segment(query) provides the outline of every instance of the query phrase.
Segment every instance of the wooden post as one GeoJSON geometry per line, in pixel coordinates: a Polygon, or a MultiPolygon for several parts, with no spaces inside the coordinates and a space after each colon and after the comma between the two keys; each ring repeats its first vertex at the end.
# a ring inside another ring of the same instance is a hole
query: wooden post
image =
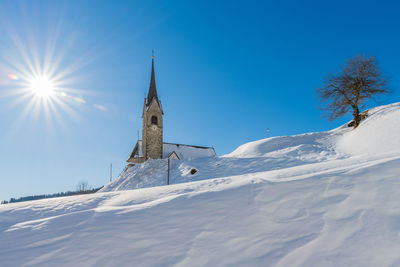
{"type": "Polygon", "coordinates": [[[171,184],[170,183],[170,158],[168,158],[168,172],[167,181],[167,185],[171,184]]]}

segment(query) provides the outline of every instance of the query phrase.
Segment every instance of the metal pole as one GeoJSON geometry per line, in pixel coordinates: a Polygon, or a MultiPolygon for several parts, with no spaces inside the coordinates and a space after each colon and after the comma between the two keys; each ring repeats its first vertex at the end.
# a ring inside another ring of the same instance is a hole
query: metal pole
{"type": "Polygon", "coordinates": [[[167,183],[169,186],[170,182],[170,158],[168,158],[168,170],[167,183]]]}
{"type": "Polygon", "coordinates": [[[112,180],[112,162],[110,165],[110,183],[112,180]]]}

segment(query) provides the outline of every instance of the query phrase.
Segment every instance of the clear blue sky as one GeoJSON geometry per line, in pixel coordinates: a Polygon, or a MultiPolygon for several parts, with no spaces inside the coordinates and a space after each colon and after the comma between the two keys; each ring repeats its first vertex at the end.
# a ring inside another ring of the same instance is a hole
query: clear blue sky
{"type": "Polygon", "coordinates": [[[110,162],[114,167],[114,178],[123,169],[126,160],[137,139],[137,131],[141,129],[141,114],[144,94],[148,91],[151,62],[151,50],[155,49],[156,83],[164,110],[164,140],[168,142],[213,146],[219,155],[230,152],[243,143],[267,137],[267,127],[271,136],[288,135],[332,129],[345,122],[349,117],[333,122],[323,119],[318,108],[320,104],[315,96],[315,88],[320,86],[324,77],[331,72],[336,72],[346,59],[360,53],[376,56],[384,72],[391,77],[391,86],[397,92],[369,106],[399,101],[399,78],[400,44],[399,3],[380,1],[112,1],[0,1],[0,199],[36,194],[73,190],[78,182],[84,180],[97,187],[108,182],[110,162]],[[54,70],[52,77],[56,77],[59,94],[51,109],[26,91],[28,76],[44,71],[45,66],[54,70]]]}

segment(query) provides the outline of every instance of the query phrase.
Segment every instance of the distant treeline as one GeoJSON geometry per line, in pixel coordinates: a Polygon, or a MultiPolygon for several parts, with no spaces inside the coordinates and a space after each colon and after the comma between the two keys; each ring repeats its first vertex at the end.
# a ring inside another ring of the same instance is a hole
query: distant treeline
{"type": "Polygon", "coordinates": [[[101,187],[87,190],[75,191],[60,192],[58,193],[50,194],[36,195],[23,197],[17,198],[12,198],[8,201],[5,200],[1,201],[1,204],[5,204],[19,202],[29,201],[42,199],[49,198],[53,198],[60,197],[77,195],[94,193],[101,189],[103,186],[101,187]]]}

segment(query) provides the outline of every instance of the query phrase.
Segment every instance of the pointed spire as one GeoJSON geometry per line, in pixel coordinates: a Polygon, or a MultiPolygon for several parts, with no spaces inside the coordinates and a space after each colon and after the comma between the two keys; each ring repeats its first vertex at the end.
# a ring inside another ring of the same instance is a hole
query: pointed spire
{"type": "Polygon", "coordinates": [[[151,78],[149,90],[147,98],[147,106],[150,105],[150,104],[154,97],[155,98],[158,100],[157,92],[156,87],[155,79],[154,64],[154,49],[152,52],[152,63],[151,78]]]}

